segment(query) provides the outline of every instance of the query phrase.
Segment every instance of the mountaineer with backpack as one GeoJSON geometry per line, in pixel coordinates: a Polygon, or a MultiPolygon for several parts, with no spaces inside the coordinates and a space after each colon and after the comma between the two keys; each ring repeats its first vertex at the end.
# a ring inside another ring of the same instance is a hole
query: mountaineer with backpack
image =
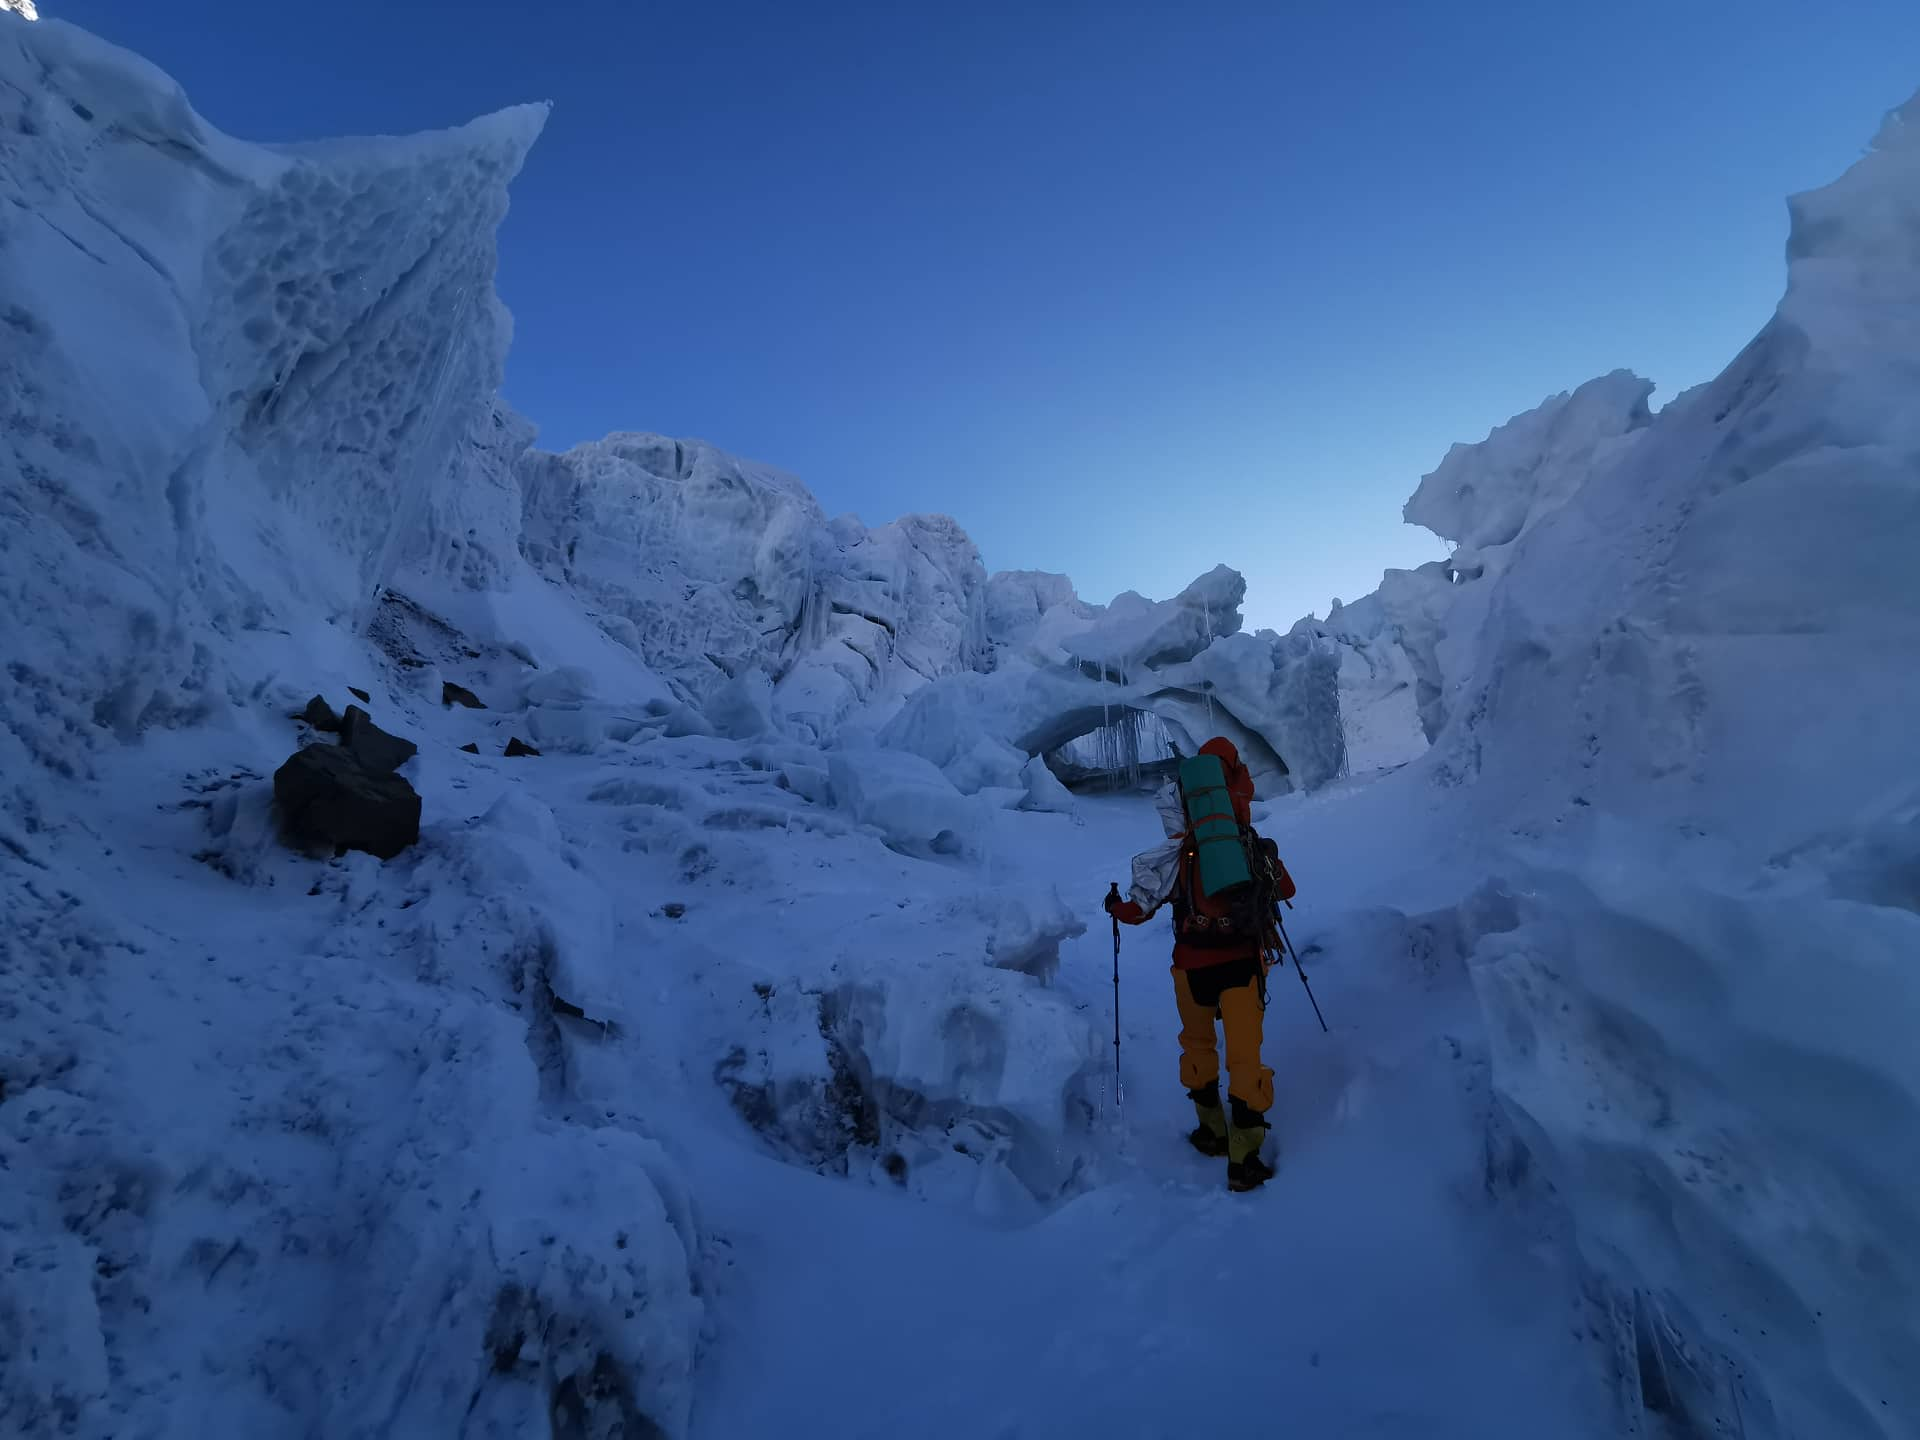
{"type": "Polygon", "coordinates": [[[1272,842],[1257,835],[1249,824],[1254,785],[1232,742],[1218,736],[1202,746],[1198,755],[1180,762],[1179,775],[1155,799],[1169,842],[1134,858],[1131,899],[1122,899],[1115,885],[1103,906],[1115,921],[1139,926],[1170,901],[1175,935],[1171,969],[1180,1019],[1180,1081],[1195,1104],[1199,1123],[1188,1138],[1203,1155],[1227,1158],[1230,1190],[1251,1191],[1275,1174],[1260,1157],[1273,1098],[1273,1073],[1261,1057],[1267,969],[1280,954],[1276,906],[1296,892],[1272,842]],[[1231,1112],[1221,1104],[1215,1021],[1224,1022],[1231,1112]]]}

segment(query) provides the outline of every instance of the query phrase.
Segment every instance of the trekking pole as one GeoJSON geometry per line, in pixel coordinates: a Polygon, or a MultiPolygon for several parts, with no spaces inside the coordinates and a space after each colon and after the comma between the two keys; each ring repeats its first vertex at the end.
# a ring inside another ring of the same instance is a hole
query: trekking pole
{"type": "MultiPolygon", "coordinates": [[[[1119,967],[1121,940],[1120,935],[1120,923],[1117,915],[1111,915],[1114,955],[1113,983],[1114,993],[1115,1098],[1117,1110],[1122,1106],[1120,1056],[1121,1040],[1120,1017],[1120,980],[1119,967]]],[[[1117,882],[1110,882],[1109,901],[1116,902],[1120,899],[1117,882]]]]}
{"type": "Polygon", "coordinates": [[[1292,956],[1294,967],[1324,1033],[1330,1032],[1311,989],[1310,984],[1298,957],[1285,930],[1279,907],[1275,905],[1273,914],[1285,950],[1292,956]]]}

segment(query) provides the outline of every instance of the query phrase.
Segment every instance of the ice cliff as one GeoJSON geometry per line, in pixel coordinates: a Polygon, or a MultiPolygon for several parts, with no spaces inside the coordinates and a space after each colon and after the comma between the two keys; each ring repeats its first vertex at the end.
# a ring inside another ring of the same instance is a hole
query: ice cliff
{"type": "Polygon", "coordinates": [[[1920,1401],[1913,1377],[1920,1310],[1920,1068],[1900,1020],[1920,1006],[1920,802],[1909,721],[1920,698],[1920,419],[1910,402],[1920,378],[1920,100],[1889,117],[1869,153],[1833,185],[1792,199],[1788,290],[1775,315],[1721,376],[1649,414],[1647,383],[1622,372],[1593,381],[1452,452],[1407,503],[1406,515],[1458,544],[1449,562],[1388,575],[1377,593],[1303,627],[1339,650],[1350,719],[1406,742],[1407,698],[1431,747],[1373,748],[1403,763],[1435,853],[1468,851],[1514,905],[1510,917],[1470,927],[1469,965],[1490,1026],[1494,1085],[1530,1159],[1566,1199],[1615,1352],[1625,1422],[1685,1434],[1911,1436],[1920,1401]]]}
{"type": "Polygon", "coordinates": [[[544,107],[520,107],[435,136],[275,149],[241,145],[211,129],[158,71],[63,24],[5,26],[0,233],[0,400],[7,526],[0,533],[0,606],[35,620],[0,680],[0,733],[15,756],[80,774],[103,738],[208,715],[259,679],[231,658],[257,629],[295,615],[358,619],[408,547],[461,543],[457,533],[422,533],[457,438],[476,425],[499,378],[510,326],[493,292],[494,231],[506,208],[506,188],[544,124],[544,107]]]}

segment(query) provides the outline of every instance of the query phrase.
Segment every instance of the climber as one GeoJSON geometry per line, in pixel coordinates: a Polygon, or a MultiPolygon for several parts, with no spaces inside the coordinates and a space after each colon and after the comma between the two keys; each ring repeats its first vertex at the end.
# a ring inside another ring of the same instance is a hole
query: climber
{"type": "MultiPolygon", "coordinates": [[[[1273,1072],[1261,1060],[1267,959],[1258,907],[1292,896],[1291,880],[1284,881],[1284,894],[1239,895],[1236,901],[1208,897],[1201,888],[1199,847],[1179,779],[1160,790],[1155,802],[1169,841],[1134,858],[1131,900],[1111,891],[1103,907],[1118,921],[1138,926],[1171,901],[1175,936],[1171,971],[1180,1019],[1180,1080],[1195,1105],[1199,1123],[1188,1138],[1203,1155],[1228,1158],[1228,1188],[1246,1192],[1266,1182],[1275,1172],[1259,1155],[1268,1130],[1266,1114],[1273,1102],[1273,1072]],[[1224,1021],[1231,1113],[1223,1107],[1219,1090],[1220,1061],[1216,1045],[1215,1020],[1224,1021]]],[[[1273,846],[1250,830],[1253,783],[1232,742],[1218,736],[1201,747],[1200,755],[1217,757],[1224,771],[1233,824],[1220,826],[1241,844],[1260,847],[1283,877],[1273,846]]]]}

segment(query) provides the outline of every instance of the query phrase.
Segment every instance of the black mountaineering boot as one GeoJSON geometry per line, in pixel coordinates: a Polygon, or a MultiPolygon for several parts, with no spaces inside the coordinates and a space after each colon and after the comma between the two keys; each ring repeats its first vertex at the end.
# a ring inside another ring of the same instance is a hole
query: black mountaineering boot
{"type": "Polygon", "coordinates": [[[1200,1154],[1212,1158],[1219,1158],[1228,1155],[1228,1131],[1226,1114],[1222,1106],[1217,1082],[1209,1086],[1188,1091],[1189,1096],[1194,1102],[1199,1123],[1188,1137],[1190,1143],[1200,1154]]]}
{"type": "Polygon", "coordinates": [[[1275,1170],[1260,1158],[1260,1150],[1268,1132],[1264,1114],[1251,1109],[1235,1098],[1227,1146],[1229,1191],[1246,1192],[1257,1188],[1273,1178],[1275,1170]]]}

